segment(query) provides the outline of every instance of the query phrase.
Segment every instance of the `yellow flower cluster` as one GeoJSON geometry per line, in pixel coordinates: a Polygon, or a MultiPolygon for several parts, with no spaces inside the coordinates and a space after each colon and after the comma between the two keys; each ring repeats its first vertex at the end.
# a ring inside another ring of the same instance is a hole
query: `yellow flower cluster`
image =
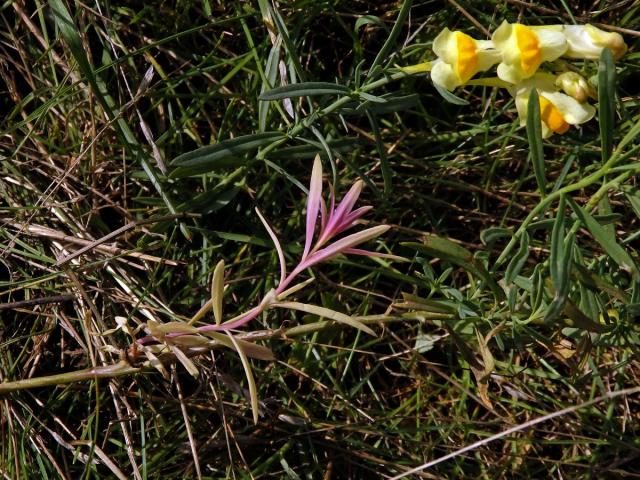
{"type": "Polygon", "coordinates": [[[491,40],[477,40],[462,32],[445,29],[434,39],[433,50],[437,57],[436,61],[404,68],[408,72],[431,71],[432,82],[440,87],[450,91],[471,81],[474,76],[495,66],[498,78],[494,84],[507,88],[515,98],[521,124],[525,124],[528,98],[533,87],[538,90],[544,137],[557,133],[565,133],[571,125],[579,125],[593,118],[596,109],[587,103],[588,98],[596,96],[593,87],[580,75],[574,72],[566,72],[556,76],[540,72],[540,66],[545,62],[554,61],[562,57],[570,59],[598,59],[603,49],[609,48],[616,60],[626,53],[627,47],[620,34],[603,31],[591,25],[572,25],[528,26],[518,23],[512,24],[505,21],[493,34],[491,40]]]}

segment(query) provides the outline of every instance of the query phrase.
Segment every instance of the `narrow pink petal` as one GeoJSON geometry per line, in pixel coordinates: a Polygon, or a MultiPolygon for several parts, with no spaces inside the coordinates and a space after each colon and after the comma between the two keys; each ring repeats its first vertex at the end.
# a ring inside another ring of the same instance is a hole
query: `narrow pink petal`
{"type": "Polygon", "coordinates": [[[381,225],[364,230],[350,235],[339,240],[323,249],[316,252],[311,255],[295,269],[302,270],[316,264],[327,260],[347,250],[367,241],[379,236],[388,230],[391,226],[381,225]]]}
{"type": "Polygon", "coordinates": [[[282,248],[277,237],[260,212],[257,208],[255,210],[260,219],[272,240],[274,244],[277,251],[278,256],[280,265],[280,283],[282,283],[286,277],[286,267],[284,255],[282,248]]]}
{"type": "Polygon", "coordinates": [[[302,261],[306,258],[311,248],[316,224],[321,203],[322,183],[322,166],[320,158],[318,154],[315,158],[312,171],[308,198],[307,205],[306,234],[305,245],[302,257],[302,261]]]}

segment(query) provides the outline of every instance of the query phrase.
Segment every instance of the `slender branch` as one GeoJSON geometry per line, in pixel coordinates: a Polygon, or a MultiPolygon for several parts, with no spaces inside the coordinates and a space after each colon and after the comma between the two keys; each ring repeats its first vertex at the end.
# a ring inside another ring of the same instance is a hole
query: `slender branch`
{"type": "MultiPolygon", "coordinates": [[[[145,347],[131,346],[127,352],[128,360],[122,360],[115,364],[46,376],[8,382],[0,383],[0,395],[26,389],[45,387],[106,378],[112,378],[152,371],[156,369],[147,361],[137,361],[134,357],[134,351],[145,347]]],[[[333,321],[319,321],[314,323],[296,326],[288,329],[268,330],[249,332],[237,335],[238,339],[251,342],[270,339],[286,339],[320,331],[330,328],[343,327],[348,325],[333,321]]],[[[353,317],[360,322],[369,325],[402,321],[407,321],[405,317],[399,316],[377,315],[353,317]]],[[[225,346],[213,339],[210,344],[191,350],[185,350],[185,354],[191,358],[225,346]]],[[[164,364],[169,364],[175,362],[175,356],[171,353],[165,353],[159,359],[164,364]]]]}

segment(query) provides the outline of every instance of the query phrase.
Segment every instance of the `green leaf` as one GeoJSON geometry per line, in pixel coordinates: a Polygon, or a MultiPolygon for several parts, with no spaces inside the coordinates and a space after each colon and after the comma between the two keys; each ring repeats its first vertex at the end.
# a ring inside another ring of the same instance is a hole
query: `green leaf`
{"type": "Polygon", "coordinates": [[[557,214],[554,222],[551,235],[550,256],[550,275],[556,291],[562,290],[557,287],[562,284],[563,280],[562,267],[565,254],[564,247],[565,217],[565,196],[561,194],[559,202],[557,214]]]}
{"type": "Polygon", "coordinates": [[[532,285],[530,295],[530,303],[532,312],[537,312],[541,305],[544,297],[544,287],[543,268],[542,264],[538,264],[534,269],[533,276],[532,274],[531,281],[532,285]]]}
{"type": "Polygon", "coordinates": [[[349,325],[366,333],[375,337],[376,335],[372,329],[363,323],[345,314],[326,308],[318,306],[296,302],[279,302],[271,304],[275,307],[301,311],[349,325]]]}
{"type": "Polygon", "coordinates": [[[386,29],[386,25],[384,23],[379,17],[371,15],[363,15],[356,20],[354,28],[355,34],[365,25],[371,24],[375,24],[381,28],[386,29]]]}
{"type": "Polygon", "coordinates": [[[220,260],[214,270],[211,288],[211,295],[213,306],[214,319],[218,325],[222,322],[223,314],[224,279],[224,270],[225,264],[224,260],[220,260]]]}
{"type": "Polygon", "coordinates": [[[306,82],[287,85],[269,90],[263,93],[259,96],[259,100],[278,100],[288,98],[323,95],[329,94],[344,95],[350,95],[350,90],[348,87],[328,82],[306,82]]]}
{"type": "MultiPolygon", "coordinates": [[[[262,93],[272,88],[276,83],[278,76],[278,67],[280,58],[281,46],[282,42],[280,37],[278,37],[271,49],[266,62],[265,69],[265,77],[261,89],[261,93],[262,93]]],[[[264,133],[267,129],[267,118],[271,104],[267,102],[258,102],[258,117],[259,131],[264,133]]]]}
{"type": "Polygon", "coordinates": [[[562,313],[567,300],[570,287],[570,273],[574,236],[570,233],[565,239],[565,196],[561,195],[559,203],[558,210],[551,235],[551,240],[549,264],[551,279],[555,293],[554,297],[545,314],[545,321],[549,322],[555,319],[562,313]]]}
{"type": "Polygon", "coordinates": [[[543,198],[546,194],[546,179],[542,135],[542,127],[540,115],[540,105],[537,90],[533,88],[530,93],[527,110],[526,130],[530,149],[530,154],[538,188],[543,198]]]}
{"type": "Polygon", "coordinates": [[[359,96],[362,100],[374,103],[379,103],[383,104],[387,102],[387,100],[382,97],[377,96],[363,92],[359,92],[359,96]]]}
{"type": "Polygon", "coordinates": [[[457,105],[463,106],[470,105],[468,101],[457,96],[436,84],[434,86],[440,95],[448,102],[457,105]]]}
{"type": "Polygon", "coordinates": [[[508,285],[512,283],[515,278],[521,271],[529,256],[529,235],[525,230],[520,239],[520,246],[518,252],[514,256],[507,267],[505,274],[505,281],[508,285]]]}
{"type": "Polygon", "coordinates": [[[489,287],[496,298],[502,300],[504,299],[504,292],[496,283],[491,275],[482,264],[476,259],[470,251],[465,248],[460,246],[449,240],[435,235],[429,235],[423,243],[409,242],[401,244],[403,245],[414,248],[433,257],[442,259],[463,268],[477,277],[481,280],[489,287]]]}
{"type": "MultiPolygon", "coordinates": [[[[293,160],[312,159],[318,154],[326,158],[327,155],[321,143],[307,139],[301,139],[309,144],[303,145],[298,145],[287,147],[279,148],[268,153],[266,158],[273,159],[282,159],[293,160]]],[[[345,153],[357,148],[365,142],[357,137],[347,137],[337,140],[332,140],[325,142],[332,151],[340,153],[345,153]]]]}
{"type": "Polygon", "coordinates": [[[480,232],[480,240],[484,245],[488,245],[496,241],[497,239],[507,237],[512,238],[513,234],[512,230],[506,228],[498,227],[490,227],[480,232]]]}
{"type": "Polygon", "coordinates": [[[392,184],[392,173],[387,155],[386,149],[383,143],[382,137],[376,117],[368,110],[367,114],[375,140],[377,152],[380,159],[381,171],[383,179],[384,189],[384,193],[388,195],[391,190],[392,184]]]}
{"type": "Polygon", "coordinates": [[[613,151],[613,137],[614,125],[615,103],[615,88],[616,74],[613,56],[609,48],[604,48],[601,54],[598,70],[598,98],[599,120],[601,143],[601,151],[603,164],[609,159],[613,151]]]}
{"type": "Polygon", "coordinates": [[[367,111],[377,115],[385,114],[400,111],[405,111],[420,104],[420,96],[417,94],[409,94],[409,95],[394,97],[384,97],[385,103],[366,104],[367,111]]]}
{"type": "Polygon", "coordinates": [[[379,67],[393,49],[397,38],[404,27],[404,23],[408,16],[412,5],[412,0],[405,0],[402,5],[395,23],[387,39],[374,60],[369,71],[369,76],[371,79],[380,71],[379,67]]]}
{"type": "Polygon", "coordinates": [[[224,168],[241,166],[247,162],[242,155],[252,150],[282,138],[282,134],[278,132],[265,132],[243,136],[222,141],[213,145],[205,146],[178,156],[171,161],[171,165],[177,168],[171,172],[170,177],[178,178],[195,175],[224,168]]]}
{"type": "Polygon", "coordinates": [[[620,266],[631,271],[636,278],[638,274],[638,268],[634,261],[627,251],[616,242],[607,232],[587,211],[583,209],[576,203],[572,199],[568,198],[569,204],[583,224],[608,255],[620,266]]]}
{"type": "Polygon", "coordinates": [[[240,358],[247,379],[250,401],[253,417],[254,424],[257,424],[259,412],[257,389],[251,366],[245,351],[244,345],[241,345],[235,337],[228,332],[226,332],[240,358]]]}

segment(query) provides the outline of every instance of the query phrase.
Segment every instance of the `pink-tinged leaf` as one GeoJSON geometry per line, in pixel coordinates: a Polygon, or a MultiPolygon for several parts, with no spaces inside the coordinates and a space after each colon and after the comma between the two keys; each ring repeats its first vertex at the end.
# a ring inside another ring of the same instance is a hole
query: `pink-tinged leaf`
{"type": "Polygon", "coordinates": [[[366,250],[353,248],[350,248],[343,251],[344,254],[359,255],[386,259],[394,261],[408,262],[410,260],[404,257],[398,256],[396,255],[370,251],[366,250]]]}
{"type": "Polygon", "coordinates": [[[325,230],[327,224],[333,216],[335,204],[335,196],[333,186],[329,183],[329,208],[327,212],[324,202],[322,204],[323,209],[322,210],[321,227],[320,236],[322,236],[325,230]]]}
{"type": "Polygon", "coordinates": [[[222,331],[234,329],[241,327],[248,323],[259,315],[264,309],[262,305],[258,305],[250,310],[244,314],[219,325],[215,324],[206,325],[198,328],[198,332],[222,331]]]}
{"type": "Polygon", "coordinates": [[[323,199],[321,199],[320,205],[321,213],[321,217],[320,234],[322,234],[327,222],[327,208],[325,203],[323,199]]]}
{"type": "Polygon", "coordinates": [[[355,221],[361,217],[367,212],[374,208],[371,206],[363,206],[353,211],[344,217],[343,221],[340,225],[336,228],[341,232],[348,228],[352,226],[355,221]]]}
{"type": "Polygon", "coordinates": [[[318,245],[321,245],[329,239],[339,233],[338,226],[343,223],[345,217],[350,213],[362,190],[363,184],[362,180],[358,180],[350,189],[336,208],[330,215],[326,226],[321,237],[318,241],[318,245]]]}
{"type": "Polygon", "coordinates": [[[355,233],[336,241],[336,242],[314,253],[298,266],[295,270],[302,270],[311,266],[327,260],[345,251],[358,245],[381,235],[391,227],[386,225],[382,225],[367,229],[363,231],[355,233]]]}
{"type": "Polygon", "coordinates": [[[296,302],[280,302],[273,305],[277,307],[301,311],[346,324],[363,331],[372,336],[376,336],[374,331],[369,327],[360,321],[350,316],[327,308],[296,302]]]}
{"type": "Polygon", "coordinates": [[[277,251],[278,256],[280,265],[280,283],[282,283],[286,277],[286,266],[285,262],[284,253],[277,237],[260,212],[257,208],[255,210],[273,242],[275,247],[277,251]]]}
{"type": "Polygon", "coordinates": [[[322,179],[322,166],[319,154],[318,155],[314,158],[314,162],[311,177],[310,186],[307,204],[306,233],[305,245],[302,257],[302,261],[306,258],[311,248],[313,239],[314,232],[317,221],[319,211],[321,207],[322,179]]]}

